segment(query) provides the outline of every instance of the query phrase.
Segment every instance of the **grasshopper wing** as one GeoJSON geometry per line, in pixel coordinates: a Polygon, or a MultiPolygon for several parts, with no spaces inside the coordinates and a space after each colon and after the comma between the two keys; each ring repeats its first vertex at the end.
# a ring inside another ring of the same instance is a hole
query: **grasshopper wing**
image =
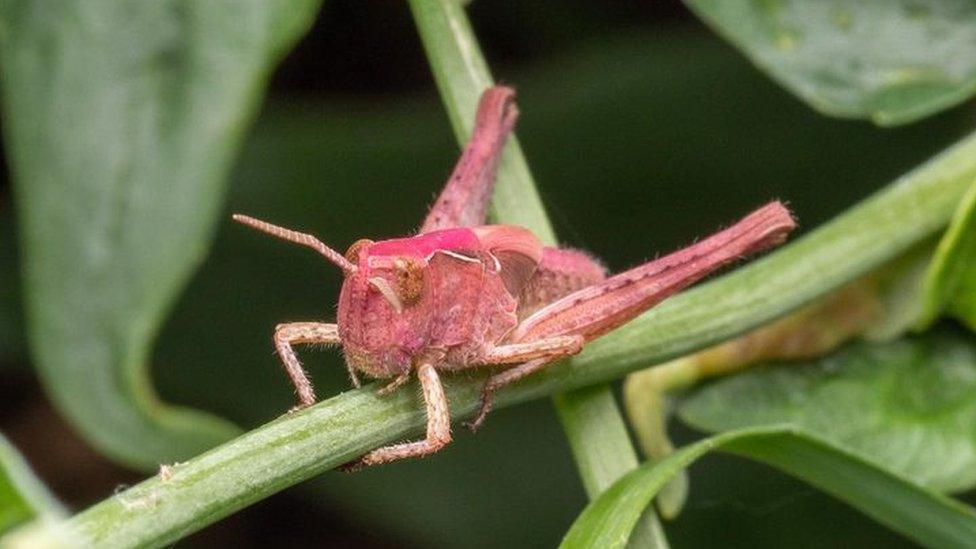
{"type": "Polygon", "coordinates": [[[516,299],[535,273],[543,255],[543,247],[539,239],[527,229],[511,225],[486,225],[472,228],[484,250],[495,259],[495,267],[509,293],[516,299]]]}

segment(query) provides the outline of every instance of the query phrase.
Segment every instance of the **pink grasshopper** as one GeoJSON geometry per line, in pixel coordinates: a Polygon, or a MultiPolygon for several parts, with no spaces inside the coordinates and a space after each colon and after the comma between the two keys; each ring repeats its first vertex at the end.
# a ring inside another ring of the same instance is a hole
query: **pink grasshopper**
{"type": "Polygon", "coordinates": [[[528,229],[509,225],[484,225],[498,159],[518,116],[513,89],[495,86],[484,93],[479,104],[474,132],[447,184],[416,236],[381,241],[359,240],[342,255],[309,234],[295,232],[239,214],[233,219],[285,240],[311,247],[342,269],[345,276],[339,300],[337,324],[298,322],[277,325],[274,335],[274,345],[297,391],[300,409],[316,402],[313,388],[292,347],[296,344],[341,344],[353,386],[360,387],[357,371],[378,379],[393,379],[378,392],[385,395],[406,383],[415,371],[420,381],[427,412],[426,439],[374,449],[355,464],[372,465],[435,453],[451,441],[450,413],[438,372],[483,367],[499,368],[484,384],[480,413],[470,425],[474,431],[490,411],[493,392],[557,360],[578,353],[585,343],[622,325],[659,302],[730,262],[782,243],[796,225],[789,211],[778,201],[765,205],[729,228],[680,251],[608,278],[602,264],[583,252],[544,246],[528,229]]]}

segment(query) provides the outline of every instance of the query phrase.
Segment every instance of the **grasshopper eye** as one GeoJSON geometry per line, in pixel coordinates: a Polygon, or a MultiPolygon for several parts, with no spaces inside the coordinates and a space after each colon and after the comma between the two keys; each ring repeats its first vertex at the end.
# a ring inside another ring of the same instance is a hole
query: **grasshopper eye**
{"type": "Polygon", "coordinates": [[[405,305],[410,305],[418,300],[423,290],[424,270],[423,264],[412,258],[402,257],[395,260],[395,280],[397,293],[405,305]]]}
{"type": "Polygon", "coordinates": [[[373,244],[373,241],[368,239],[360,239],[353,243],[347,250],[345,254],[345,258],[354,265],[358,264],[360,252],[366,246],[373,244]]]}

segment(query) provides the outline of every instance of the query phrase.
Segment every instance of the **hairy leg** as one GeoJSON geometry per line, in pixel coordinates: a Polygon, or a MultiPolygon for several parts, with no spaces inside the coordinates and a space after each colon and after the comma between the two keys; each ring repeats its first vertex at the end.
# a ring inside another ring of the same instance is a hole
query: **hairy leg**
{"type": "MultiPolygon", "coordinates": [[[[296,389],[299,401],[298,408],[310,407],[316,400],[313,388],[294,351],[292,346],[296,344],[337,344],[341,343],[338,333],[337,325],[333,324],[310,322],[297,322],[295,323],[280,324],[275,328],[274,339],[275,347],[288,375],[296,389]]],[[[354,372],[350,368],[350,375],[355,386],[359,388],[359,382],[354,372]]]]}
{"type": "Polygon", "coordinates": [[[384,396],[389,395],[409,380],[412,372],[408,372],[401,374],[395,378],[389,383],[377,391],[377,395],[384,396]]]}
{"type": "Polygon", "coordinates": [[[441,382],[433,364],[425,361],[417,369],[417,374],[421,384],[426,405],[427,417],[426,439],[419,441],[388,446],[374,450],[357,460],[343,467],[347,471],[355,470],[365,466],[371,466],[412,457],[421,457],[435,453],[451,442],[450,417],[447,400],[441,382]]]}
{"type": "Polygon", "coordinates": [[[543,358],[534,359],[489,377],[486,381],[482,390],[480,407],[477,415],[473,420],[464,424],[473,432],[477,431],[483,424],[492,407],[492,400],[494,392],[500,388],[523,378],[545,367],[550,363],[561,358],[557,356],[552,356],[543,358]]]}
{"type": "Polygon", "coordinates": [[[465,424],[473,431],[477,430],[483,423],[492,406],[492,396],[497,389],[522,378],[542,368],[553,361],[578,353],[582,348],[584,341],[582,336],[557,336],[531,342],[501,345],[490,349],[484,357],[484,364],[500,364],[523,363],[488,378],[482,390],[480,410],[474,420],[465,424]]]}
{"type": "Polygon", "coordinates": [[[527,342],[498,345],[487,350],[480,362],[486,365],[520,363],[540,358],[544,358],[550,361],[558,358],[575,354],[581,350],[585,340],[579,335],[560,336],[562,335],[527,342]]]}
{"type": "Polygon", "coordinates": [[[496,86],[485,91],[480,99],[473,132],[449,180],[422,225],[420,232],[425,233],[440,229],[480,225],[484,223],[494,182],[497,165],[506,140],[516,121],[518,113],[514,100],[515,92],[510,87],[496,86]]]}

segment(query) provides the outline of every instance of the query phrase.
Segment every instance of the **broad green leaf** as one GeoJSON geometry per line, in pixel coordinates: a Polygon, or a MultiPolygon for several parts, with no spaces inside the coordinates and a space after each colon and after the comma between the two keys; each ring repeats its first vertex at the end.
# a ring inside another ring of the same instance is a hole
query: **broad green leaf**
{"type": "Polygon", "coordinates": [[[26,462],[6,438],[0,435],[0,536],[14,528],[31,520],[48,518],[52,519],[64,516],[64,510],[46,488],[36,477],[26,462]]]}
{"type": "Polygon", "coordinates": [[[928,488],[941,491],[960,491],[976,485],[976,350],[971,339],[945,334],[930,334],[922,338],[900,340],[884,344],[858,344],[811,363],[795,363],[777,367],[760,367],[703,388],[683,403],[678,413],[690,425],[709,431],[726,431],[754,426],[789,423],[827,439],[928,488]]]}
{"type": "Polygon", "coordinates": [[[942,313],[956,318],[976,332],[976,183],[974,183],[961,202],[948,229],[939,242],[935,255],[926,273],[924,288],[924,311],[923,325],[932,324],[942,313]]]}
{"type": "Polygon", "coordinates": [[[237,431],[230,423],[204,412],[162,404],[153,392],[148,369],[154,339],[172,303],[206,253],[223,198],[226,175],[272,66],[309,25],[319,3],[315,0],[176,0],[111,2],[79,0],[12,0],[0,3],[0,71],[5,127],[19,216],[31,350],[51,398],[90,442],[119,461],[149,469],[162,462],[184,459],[233,436],[237,431]]]}
{"type": "Polygon", "coordinates": [[[724,450],[766,463],[803,480],[834,496],[896,531],[927,547],[971,547],[976,535],[976,511],[952,499],[918,486],[826,441],[784,425],[727,432],[686,446],[661,461],[649,462],[621,479],[587,507],[570,528],[560,546],[567,549],[624,547],[638,517],[662,486],[697,459],[712,450],[724,450]]]}
{"type": "Polygon", "coordinates": [[[833,116],[870,119],[883,126],[907,123],[960,103],[976,91],[976,4],[959,0],[844,1],[760,0],[685,0],[686,4],[711,27],[730,41],[765,72],[818,111],[833,116]]]}

